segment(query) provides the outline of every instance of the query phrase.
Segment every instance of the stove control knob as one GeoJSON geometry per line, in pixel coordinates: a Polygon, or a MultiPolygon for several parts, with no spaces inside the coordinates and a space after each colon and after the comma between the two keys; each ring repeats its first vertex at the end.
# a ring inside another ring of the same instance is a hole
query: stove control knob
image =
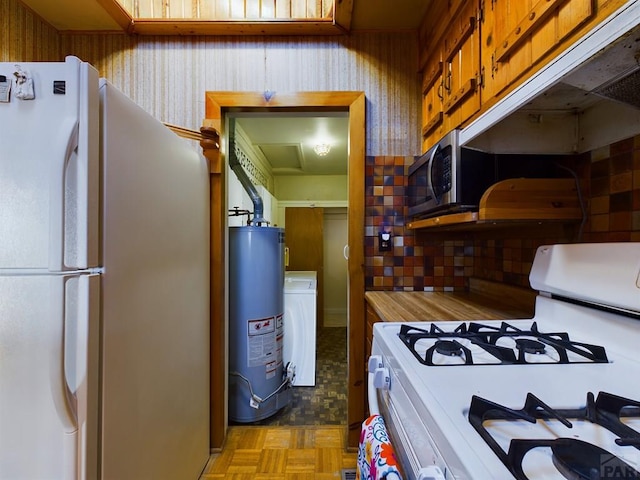
{"type": "Polygon", "coordinates": [[[383,368],[376,368],[374,372],[374,376],[373,383],[375,388],[385,390],[389,390],[390,386],[390,374],[387,368],[381,367],[383,368]]]}
{"type": "Polygon", "coordinates": [[[417,480],[445,480],[445,477],[440,468],[434,465],[428,467],[422,468],[418,473],[417,480]]]}
{"type": "Polygon", "coordinates": [[[380,355],[372,355],[369,357],[368,364],[368,372],[375,372],[376,369],[379,368],[383,367],[382,358],[380,355]]]}

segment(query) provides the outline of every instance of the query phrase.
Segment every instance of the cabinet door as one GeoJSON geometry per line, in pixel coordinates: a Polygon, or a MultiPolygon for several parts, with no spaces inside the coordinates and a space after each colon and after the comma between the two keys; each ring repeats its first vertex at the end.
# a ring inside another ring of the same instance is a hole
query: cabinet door
{"type": "Polygon", "coordinates": [[[373,325],[378,322],[382,321],[373,308],[368,302],[366,305],[366,341],[365,366],[366,366],[368,362],[368,358],[371,353],[372,349],[373,335],[373,325]]]}
{"type": "Polygon", "coordinates": [[[444,36],[444,55],[443,70],[444,99],[443,103],[444,119],[444,130],[448,131],[461,125],[480,109],[480,98],[478,84],[480,76],[480,45],[477,26],[477,20],[478,10],[476,1],[470,1],[463,6],[451,25],[451,30],[444,36]]]}
{"type": "Polygon", "coordinates": [[[423,72],[422,95],[422,148],[424,152],[444,135],[443,127],[443,83],[442,74],[443,70],[440,49],[437,49],[429,59],[423,72]]]}
{"type": "Polygon", "coordinates": [[[481,28],[482,60],[484,76],[483,103],[491,100],[512,84],[553,52],[559,53],[563,41],[594,15],[593,0],[484,0],[483,21],[481,28]]]}

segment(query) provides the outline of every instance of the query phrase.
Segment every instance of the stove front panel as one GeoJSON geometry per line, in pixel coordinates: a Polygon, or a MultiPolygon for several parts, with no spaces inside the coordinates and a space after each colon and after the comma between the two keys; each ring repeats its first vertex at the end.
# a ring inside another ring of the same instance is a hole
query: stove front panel
{"type": "MultiPolygon", "coordinates": [[[[607,363],[574,363],[561,365],[545,363],[428,366],[420,363],[398,336],[400,323],[379,323],[374,326],[373,353],[383,356],[383,364],[392,371],[390,389],[379,394],[386,404],[400,410],[407,401],[414,407],[406,410],[409,417],[401,420],[404,425],[422,424],[428,433],[447,472],[447,478],[464,479],[511,478],[511,474],[469,422],[468,415],[473,394],[513,409],[521,409],[528,393],[532,393],[554,408],[567,409],[581,408],[585,405],[588,392],[598,393],[602,391],[633,399],[640,399],[640,384],[632,379],[640,378],[640,357],[635,353],[640,339],[640,324],[638,320],[600,312],[594,313],[592,309],[568,304],[558,305],[557,300],[539,299],[536,312],[553,312],[554,317],[535,316],[541,331],[567,331],[574,341],[604,346],[607,353],[607,363]]],[[[640,450],[631,447],[617,447],[609,433],[603,432],[592,425],[580,424],[571,429],[553,424],[532,426],[526,422],[524,426],[502,421],[502,425],[489,426],[500,442],[508,444],[510,438],[525,438],[529,435],[562,435],[597,444],[638,466],[640,450]]],[[[540,478],[557,478],[557,469],[549,469],[549,449],[540,448],[527,454],[525,466],[532,480],[540,478]],[[530,472],[536,466],[540,467],[540,473],[530,472]],[[545,461],[536,458],[544,455],[545,461]]],[[[527,319],[508,322],[527,329],[532,321],[527,319]]],[[[453,322],[442,322],[443,328],[451,328],[453,322]]],[[[424,328],[426,321],[409,324],[424,328]]],[[[496,321],[480,322],[498,326],[496,321]]],[[[636,426],[640,421],[633,419],[630,423],[636,426]]],[[[399,451],[406,447],[396,446],[399,451]]]]}

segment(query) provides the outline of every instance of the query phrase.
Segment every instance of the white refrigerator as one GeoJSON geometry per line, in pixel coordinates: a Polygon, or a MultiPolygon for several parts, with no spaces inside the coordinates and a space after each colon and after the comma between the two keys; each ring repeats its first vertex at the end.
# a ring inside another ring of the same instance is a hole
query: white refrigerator
{"type": "Polygon", "coordinates": [[[103,79],[91,65],[69,56],[61,63],[0,63],[0,480],[135,479],[197,479],[209,457],[209,213],[208,176],[205,162],[199,152],[103,79]]]}

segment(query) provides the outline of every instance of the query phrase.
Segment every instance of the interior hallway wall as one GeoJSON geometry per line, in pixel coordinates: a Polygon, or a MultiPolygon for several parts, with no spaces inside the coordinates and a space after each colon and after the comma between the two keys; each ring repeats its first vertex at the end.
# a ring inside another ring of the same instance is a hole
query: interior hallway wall
{"type": "Polygon", "coordinates": [[[324,308],[324,327],[347,327],[347,282],[348,276],[347,261],[344,256],[344,248],[348,241],[348,229],[347,208],[325,208],[324,213],[324,308]]]}

